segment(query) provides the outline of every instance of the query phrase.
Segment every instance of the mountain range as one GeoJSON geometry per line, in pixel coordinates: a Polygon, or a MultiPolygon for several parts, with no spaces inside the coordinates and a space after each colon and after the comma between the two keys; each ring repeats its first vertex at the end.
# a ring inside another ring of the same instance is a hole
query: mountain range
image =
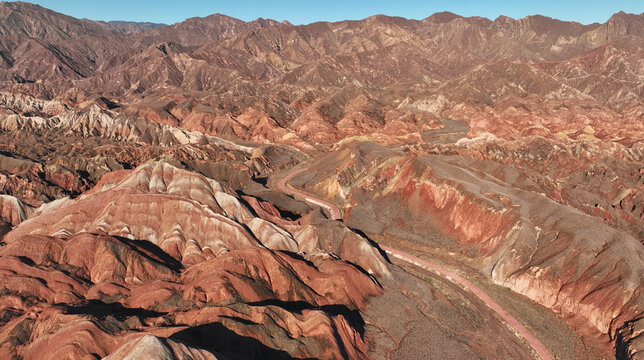
{"type": "Polygon", "coordinates": [[[641,359],[644,355],[644,93],[644,14],[615,13],[604,24],[579,24],[536,15],[519,19],[466,17],[443,11],[418,20],[379,15],[360,20],[295,25],[262,18],[248,22],[220,14],[191,18],[173,25],[77,19],[28,2],[1,2],[0,7],[0,359],[91,358],[126,359],[144,355],[162,359],[315,358],[333,359],[452,358],[600,358],[641,359]]]}

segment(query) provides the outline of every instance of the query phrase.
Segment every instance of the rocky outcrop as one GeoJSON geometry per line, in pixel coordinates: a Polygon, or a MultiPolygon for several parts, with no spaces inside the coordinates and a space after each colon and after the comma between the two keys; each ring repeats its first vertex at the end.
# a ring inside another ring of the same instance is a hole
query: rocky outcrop
{"type": "Polygon", "coordinates": [[[25,130],[30,131],[57,130],[87,137],[98,137],[129,142],[142,143],[167,147],[179,144],[194,144],[207,143],[233,150],[249,152],[254,148],[236,144],[222,139],[196,132],[150,122],[140,119],[133,119],[126,117],[119,117],[94,105],[85,112],[68,111],[57,116],[47,118],[12,115],[5,116],[0,119],[0,129],[7,131],[16,131],[25,130]]]}
{"type": "Polygon", "coordinates": [[[23,203],[18,199],[12,196],[6,195],[0,195],[0,218],[1,218],[9,223],[13,226],[16,226],[28,218],[31,213],[33,212],[33,208],[23,203]]]}
{"type": "MultiPolygon", "coordinates": [[[[441,357],[529,358],[525,348],[482,304],[446,280],[413,267],[393,268],[366,235],[437,255],[460,269],[477,268],[481,282],[492,281],[542,304],[578,330],[587,344],[612,344],[618,358],[636,358],[642,354],[642,240],[644,236],[644,88],[643,15],[616,13],[604,24],[581,25],[536,15],[517,20],[502,16],[494,20],[439,12],[420,21],[380,15],[361,20],[299,25],[262,19],[248,22],[216,14],[171,25],[100,22],[73,18],[29,3],[2,2],[0,12],[0,358],[132,358],[144,353],[164,358],[365,358],[370,355],[414,358],[428,355],[428,342],[441,357]],[[311,164],[288,183],[339,205],[343,221],[330,220],[318,208],[271,189],[283,178],[274,175],[310,160],[311,164]]],[[[558,329],[555,315],[508,295],[505,303],[536,331],[558,329]]],[[[564,329],[543,342],[559,357],[577,356],[570,335],[564,329]]]]}
{"type": "Polygon", "coordinates": [[[521,183],[527,180],[521,171],[508,169],[503,173],[488,172],[485,162],[474,162],[464,157],[433,155],[397,151],[361,144],[353,144],[321,160],[316,174],[312,172],[296,177],[292,182],[344,205],[346,223],[375,237],[398,238],[463,254],[496,283],[506,286],[553,310],[585,335],[606,334],[615,343],[615,347],[636,355],[642,351],[637,324],[642,314],[643,250],[639,241],[621,231],[613,229],[594,218],[537,193],[521,190],[521,183]],[[437,231],[442,237],[426,236],[437,231]]]}
{"type": "MultiPolygon", "coordinates": [[[[91,190],[74,199],[65,198],[43,205],[4,237],[0,260],[3,322],[0,331],[6,339],[19,338],[2,343],[0,353],[7,358],[17,354],[25,359],[60,354],[76,358],[92,354],[120,358],[146,351],[175,356],[255,356],[281,354],[295,357],[366,358],[367,346],[354,324],[356,314],[370,297],[383,292],[375,279],[390,276],[381,254],[363,238],[347,229],[328,233],[309,221],[269,221],[279,218],[279,212],[258,212],[261,217],[231,190],[204,176],[159,162],[152,162],[129,171],[123,171],[106,176],[91,190]],[[218,338],[226,333],[237,345],[218,338]],[[141,331],[151,334],[142,338],[141,331]]],[[[9,215],[22,219],[18,208],[9,215]]]]}

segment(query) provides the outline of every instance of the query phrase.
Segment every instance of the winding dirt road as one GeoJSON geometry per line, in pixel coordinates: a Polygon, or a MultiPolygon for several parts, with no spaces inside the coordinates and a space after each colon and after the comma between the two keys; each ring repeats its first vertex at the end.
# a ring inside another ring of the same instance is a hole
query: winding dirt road
{"type": "MultiPolygon", "coordinates": [[[[474,284],[462,277],[439,266],[402,251],[382,245],[379,245],[383,250],[395,257],[406,262],[433,272],[450,281],[473,293],[490,308],[499,315],[514,332],[518,336],[523,338],[531,346],[541,359],[546,360],[555,360],[554,356],[550,353],[548,349],[517,320],[505,310],[482,290],[474,284]]],[[[308,170],[308,167],[292,171],[279,181],[277,185],[277,189],[283,192],[300,198],[310,203],[326,209],[333,219],[341,220],[341,213],[335,205],[329,202],[288,186],[287,182],[295,176],[308,170]]]]}
{"type": "Polygon", "coordinates": [[[328,211],[332,219],[339,220],[342,218],[341,213],[337,207],[333,204],[329,202],[322,199],[317,198],[309,194],[305,193],[301,191],[288,186],[287,182],[295,176],[299,174],[308,170],[308,166],[307,168],[302,168],[291,172],[281,179],[277,185],[277,189],[283,192],[300,198],[308,202],[318,206],[322,207],[328,211]]]}

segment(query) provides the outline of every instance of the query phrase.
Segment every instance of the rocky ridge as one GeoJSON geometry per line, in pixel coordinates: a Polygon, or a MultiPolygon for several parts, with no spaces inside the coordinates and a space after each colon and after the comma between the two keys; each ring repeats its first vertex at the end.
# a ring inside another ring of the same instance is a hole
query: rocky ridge
{"type": "MultiPolygon", "coordinates": [[[[304,221],[286,222],[280,227],[253,214],[254,210],[232,192],[213,180],[157,162],[105,176],[95,188],[75,199],[61,199],[42,206],[4,237],[1,252],[3,287],[3,332],[10,341],[3,343],[0,351],[7,357],[19,355],[25,358],[49,357],[64,353],[80,356],[91,353],[118,358],[129,339],[138,338],[134,353],[145,343],[145,349],[158,347],[159,339],[153,336],[141,338],[141,331],[172,339],[197,341],[203,336],[217,338],[217,328],[243,337],[252,337],[254,346],[241,352],[270,353],[270,348],[284,348],[284,341],[289,342],[288,355],[297,357],[366,358],[366,345],[352,323],[351,312],[364,307],[365,299],[382,291],[373,277],[390,276],[382,256],[361,237],[346,229],[342,237],[316,239],[317,227],[304,221]],[[51,331],[53,323],[65,326],[65,332],[51,331]],[[271,331],[262,336],[257,329],[266,327],[271,331]],[[83,320],[82,314],[89,314],[92,321],[83,320]],[[182,214],[171,218],[166,213],[182,214]]],[[[192,345],[200,352],[212,356],[236,350],[228,345],[213,343],[205,339],[192,345]]]]}

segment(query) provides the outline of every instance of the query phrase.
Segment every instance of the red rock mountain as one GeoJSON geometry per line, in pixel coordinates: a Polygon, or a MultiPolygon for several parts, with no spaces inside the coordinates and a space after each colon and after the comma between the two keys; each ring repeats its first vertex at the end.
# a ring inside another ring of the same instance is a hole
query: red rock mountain
{"type": "Polygon", "coordinates": [[[58,100],[76,109],[103,96],[119,112],[203,132],[247,140],[287,143],[303,148],[320,142],[329,143],[353,135],[381,136],[391,141],[404,141],[435,125],[435,118],[468,119],[471,138],[486,133],[505,138],[514,138],[521,135],[495,125],[500,117],[512,122],[528,122],[545,137],[565,136],[581,122],[600,132],[607,118],[627,125],[618,136],[623,143],[641,139],[642,93],[643,15],[617,13],[604,24],[580,25],[537,16],[517,20],[501,17],[493,21],[482,18],[465,18],[449,13],[436,14],[420,21],[378,15],[364,20],[298,26],[261,19],[248,23],[218,14],[127,35],[103,23],[75,19],[26,3],[3,3],[1,15],[3,24],[1,48],[4,86],[49,100],[58,100]],[[565,117],[565,125],[555,123],[565,117]]]}
{"type": "Polygon", "coordinates": [[[263,19],[247,22],[217,14],[169,25],[76,19],[26,2],[1,2],[0,7],[0,359],[158,358],[163,359],[395,359],[532,358],[540,351],[506,320],[508,315],[535,337],[551,357],[641,359],[644,355],[643,315],[644,243],[644,14],[616,13],[604,24],[585,25],[538,16],[489,19],[440,12],[419,21],[379,15],[356,21],[320,22],[300,26],[263,19]],[[413,261],[388,254],[382,248],[393,248],[465,278],[470,286],[413,261]],[[483,292],[506,313],[500,313],[476,292],[483,292]]]}

